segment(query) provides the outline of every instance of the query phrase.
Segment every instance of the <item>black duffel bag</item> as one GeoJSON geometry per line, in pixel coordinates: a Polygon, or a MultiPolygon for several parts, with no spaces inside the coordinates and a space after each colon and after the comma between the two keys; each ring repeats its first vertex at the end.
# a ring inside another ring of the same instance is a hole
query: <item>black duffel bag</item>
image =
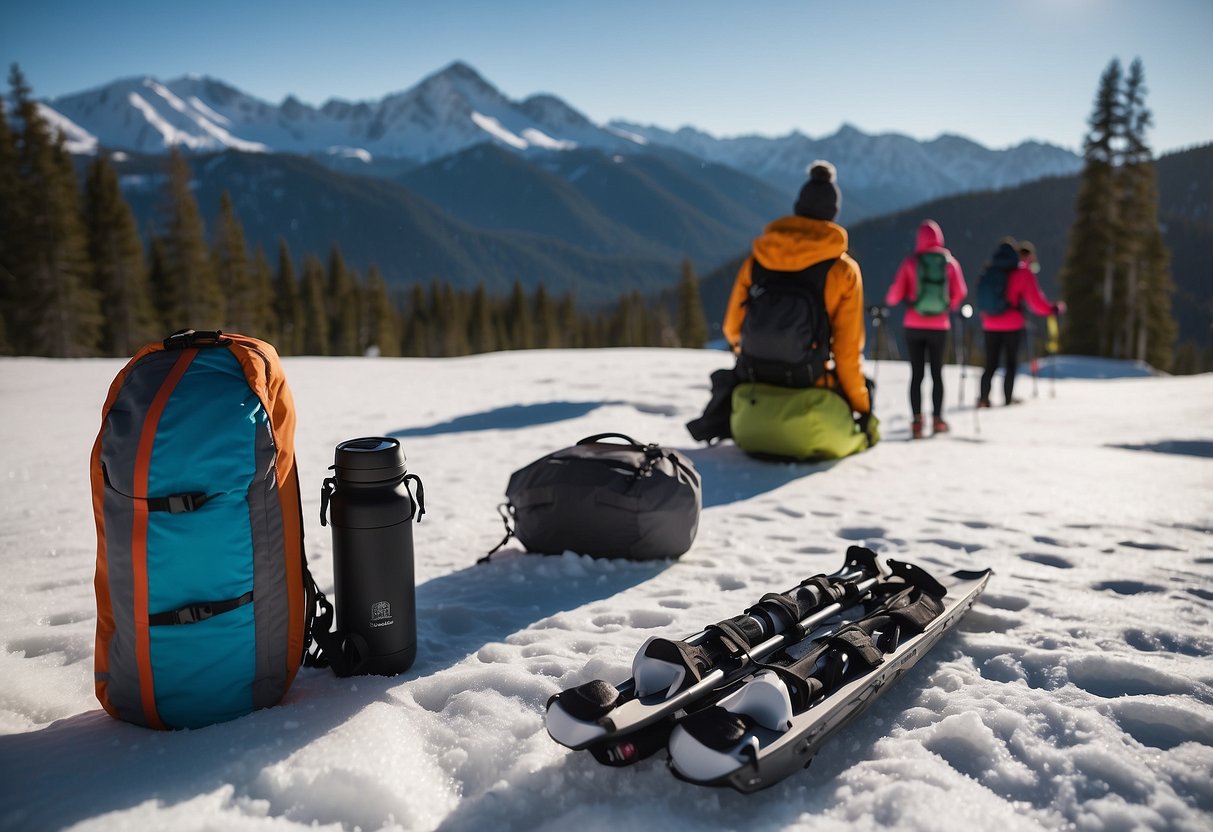
{"type": "Polygon", "coordinates": [[[494,552],[515,535],[530,552],[552,554],[571,551],[596,557],[644,560],[675,558],[687,551],[695,540],[702,500],[700,478],[690,460],[679,452],[653,444],[643,444],[621,433],[604,433],[584,438],[575,445],[552,453],[513,473],[506,490],[507,502],[501,507],[508,534],[494,552]],[[610,438],[623,439],[627,444],[601,441],[610,438]]]}

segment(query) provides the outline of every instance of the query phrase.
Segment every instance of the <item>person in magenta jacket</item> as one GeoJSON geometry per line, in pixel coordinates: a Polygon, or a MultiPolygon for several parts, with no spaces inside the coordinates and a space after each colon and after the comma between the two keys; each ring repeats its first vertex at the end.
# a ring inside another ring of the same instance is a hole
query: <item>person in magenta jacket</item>
{"type": "Polygon", "coordinates": [[[988,268],[1005,270],[1007,274],[1005,294],[1006,310],[998,313],[981,312],[981,317],[985,340],[986,362],[980,385],[979,409],[991,407],[990,394],[993,377],[1000,365],[1004,367],[1003,389],[1006,405],[1014,404],[1013,391],[1018,361],[1018,352],[1025,326],[1024,307],[1039,316],[1057,315],[1064,310],[1064,305],[1050,302],[1040,288],[1035,275],[1030,268],[1030,259],[1035,254],[1032,245],[1026,242],[1019,244],[1029,256],[1029,260],[1023,260],[1013,240],[1006,240],[999,245],[988,268]]]}
{"type": "Polygon", "coordinates": [[[943,233],[935,221],[927,219],[919,226],[914,253],[903,260],[886,295],[886,304],[892,306],[907,301],[904,319],[904,334],[912,369],[909,393],[913,420],[911,425],[913,439],[922,438],[924,426],[921,391],[926,365],[929,359],[932,379],[933,433],[946,432],[949,428],[943,417],[944,390],[942,377],[947,335],[950,328],[950,313],[958,309],[967,294],[967,288],[961,267],[944,245],[943,233]],[[923,255],[938,255],[946,273],[946,310],[933,314],[922,314],[914,307],[919,296],[919,270],[928,268],[929,259],[923,255]]]}

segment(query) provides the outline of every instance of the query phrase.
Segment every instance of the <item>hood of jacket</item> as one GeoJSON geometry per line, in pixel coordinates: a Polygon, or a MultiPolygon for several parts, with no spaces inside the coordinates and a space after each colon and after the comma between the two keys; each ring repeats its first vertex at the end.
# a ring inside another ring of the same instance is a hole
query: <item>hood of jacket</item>
{"type": "Polygon", "coordinates": [[[942,230],[936,222],[928,219],[922,222],[918,228],[915,254],[921,254],[927,251],[941,249],[944,245],[944,238],[942,230]]]}
{"type": "Polygon", "coordinates": [[[779,271],[799,271],[821,261],[840,258],[846,251],[848,243],[847,231],[833,222],[797,216],[787,216],[770,223],[753,244],[752,253],[756,260],[768,269],[779,271]]]}

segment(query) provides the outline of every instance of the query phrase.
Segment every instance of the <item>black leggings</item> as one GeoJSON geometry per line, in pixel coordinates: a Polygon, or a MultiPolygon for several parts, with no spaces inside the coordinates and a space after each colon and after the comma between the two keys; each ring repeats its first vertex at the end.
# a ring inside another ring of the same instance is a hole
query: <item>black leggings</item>
{"type": "Polygon", "coordinates": [[[944,393],[942,373],[947,334],[947,330],[937,330],[913,328],[905,328],[905,338],[912,369],[909,393],[912,412],[914,416],[920,416],[922,403],[921,386],[925,376],[925,368],[929,353],[932,382],[932,400],[934,416],[942,419],[944,393]]]}
{"type": "Polygon", "coordinates": [[[980,395],[983,400],[989,401],[993,377],[1000,365],[1004,367],[1004,377],[1003,388],[1006,403],[1011,403],[1018,362],[1018,351],[1022,330],[1000,332],[996,331],[985,331],[986,364],[981,378],[980,395]]]}

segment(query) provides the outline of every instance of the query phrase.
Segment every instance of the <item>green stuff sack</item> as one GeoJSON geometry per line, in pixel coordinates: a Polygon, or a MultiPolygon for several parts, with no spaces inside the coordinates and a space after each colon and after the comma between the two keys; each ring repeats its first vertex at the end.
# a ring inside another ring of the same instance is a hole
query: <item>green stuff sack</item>
{"type": "Polygon", "coordinates": [[[825,388],[789,388],[759,383],[742,383],[735,388],[732,400],[731,432],[736,445],[749,454],[800,460],[842,458],[868,448],[868,439],[857,427],[848,404],[840,394],[825,388]]]}

